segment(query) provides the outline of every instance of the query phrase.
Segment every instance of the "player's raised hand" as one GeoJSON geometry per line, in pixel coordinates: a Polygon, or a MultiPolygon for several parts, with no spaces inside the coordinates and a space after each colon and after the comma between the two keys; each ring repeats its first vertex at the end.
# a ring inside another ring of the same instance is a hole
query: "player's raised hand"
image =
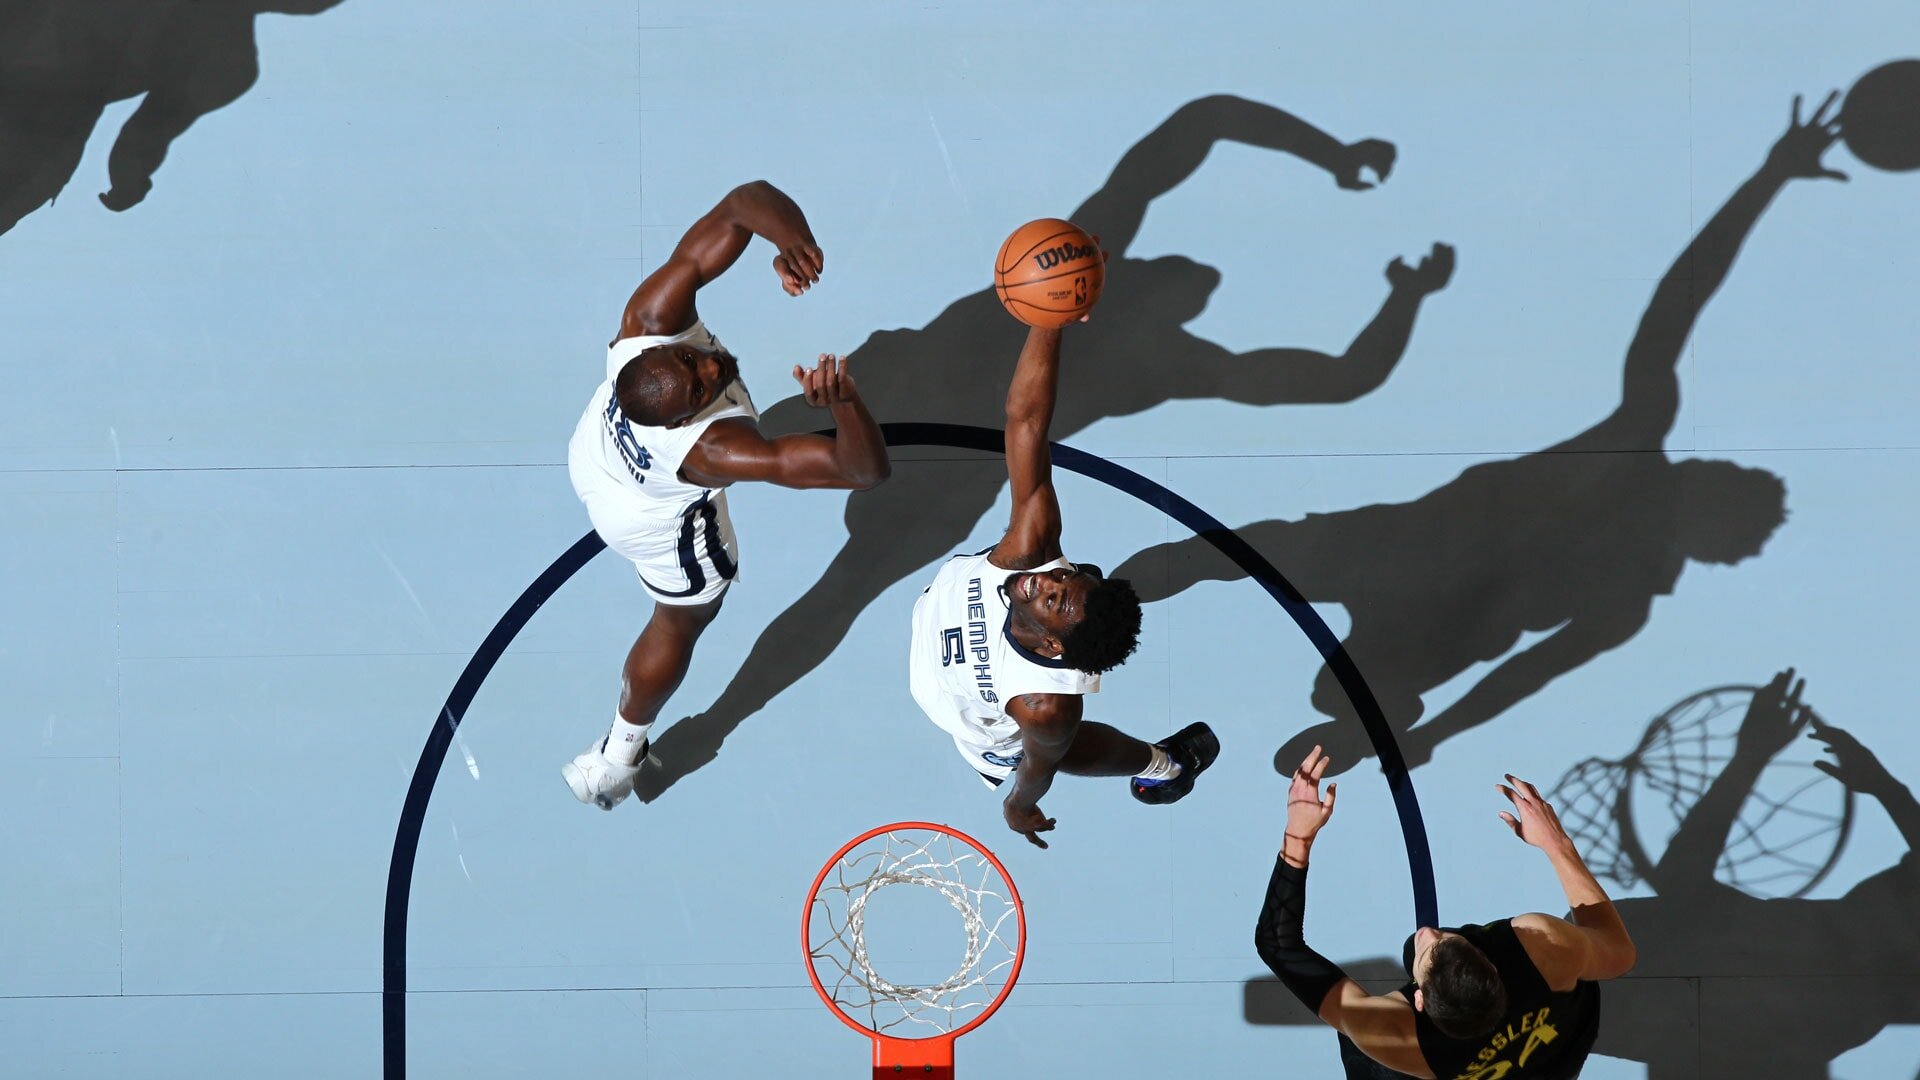
{"type": "Polygon", "coordinates": [[[1789,668],[1780,672],[1765,686],[1755,691],[1736,736],[1735,755],[1746,755],[1746,760],[1769,760],[1792,743],[1806,726],[1813,713],[1801,701],[1806,679],[1795,679],[1794,669],[1789,668]]]}
{"type": "Polygon", "coordinates": [[[1032,843],[1042,849],[1048,848],[1048,844],[1040,838],[1039,833],[1051,831],[1057,826],[1055,819],[1047,818],[1037,805],[1030,807],[1019,807],[1010,801],[1004,804],[1003,811],[1006,822],[1012,830],[1025,836],[1032,843]]]}
{"type": "Polygon", "coordinates": [[[796,365],[791,373],[801,387],[804,398],[809,405],[817,407],[829,407],[858,400],[857,386],[848,368],[849,359],[831,354],[821,354],[816,367],[810,370],[796,365]]]}
{"type": "Polygon", "coordinates": [[[1327,823],[1334,809],[1338,784],[1328,783],[1325,799],[1321,798],[1319,784],[1332,758],[1317,744],[1292,774],[1288,797],[1286,836],[1310,844],[1317,832],[1327,823]]]}
{"type": "Polygon", "coordinates": [[[1835,761],[1818,760],[1813,763],[1815,768],[1838,780],[1853,791],[1875,797],[1898,791],[1902,785],[1871,752],[1850,733],[1812,717],[1811,737],[1824,743],[1834,755],[1835,761]]]}
{"type": "Polygon", "coordinates": [[[1809,118],[1802,122],[1803,98],[1797,94],[1794,98],[1788,128],[1768,153],[1767,165],[1789,177],[1814,179],[1823,178],[1845,181],[1849,179],[1845,173],[1826,167],[1821,159],[1825,151],[1838,139],[1840,132],[1840,119],[1834,108],[1841,95],[1836,89],[1828,95],[1809,118]]]}
{"type": "Polygon", "coordinates": [[[824,257],[822,251],[809,235],[783,247],[773,260],[773,266],[784,290],[791,296],[799,296],[817,283],[824,268],[824,257]]]}
{"type": "Polygon", "coordinates": [[[1528,844],[1551,854],[1559,850],[1572,851],[1574,846],[1551,805],[1543,799],[1535,786],[1510,774],[1505,774],[1508,784],[1497,784],[1496,788],[1512,802],[1515,812],[1500,811],[1499,816],[1518,837],[1528,844]]]}

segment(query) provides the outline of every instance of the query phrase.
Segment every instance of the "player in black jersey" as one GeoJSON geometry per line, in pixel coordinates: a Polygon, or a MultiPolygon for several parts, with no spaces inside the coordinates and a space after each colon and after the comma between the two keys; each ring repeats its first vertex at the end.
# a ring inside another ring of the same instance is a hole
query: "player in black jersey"
{"type": "Polygon", "coordinates": [[[1284,843],[1255,932],[1256,949],[1289,990],[1339,1033],[1347,1077],[1374,1080],[1402,1076],[1456,1080],[1561,1080],[1577,1076],[1598,1034],[1600,980],[1618,977],[1634,966],[1636,950],[1614,906],[1586,866],[1553,809],[1531,784],[1509,775],[1499,789],[1514,806],[1500,815],[1520,839],[1546,853],[1572,907],[1570,920],[1534,912],[1482,925],[1418,929],[1404,945],[1403,960],[1413,979],[1403,989],[1373,996],[1304,943],[1303,931],[1306,873],[1313,840],[1333,811],[1337,786],[1330,783],[1323,801],[1319,785],[1330,758],[1317,746],[1291,777],[1284,843]]]}

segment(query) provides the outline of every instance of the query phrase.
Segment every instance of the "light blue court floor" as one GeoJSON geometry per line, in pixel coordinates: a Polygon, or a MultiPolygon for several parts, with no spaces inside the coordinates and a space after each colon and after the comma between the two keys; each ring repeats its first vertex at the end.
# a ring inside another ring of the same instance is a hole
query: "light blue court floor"
{"type": "MultiPolygon", "coordinates": [[[[1322,953],[1390,985],[1422,882],[1385,777],[1310,639],[1274,599],[1165,512],[1092,475],[1060,475],[1068,555],[1127,571],[1150,597],[1141,649],[1090,705],[1090,715],[1151,739],[1203,718],[1223,740],[1220,763],[1178,807],[1142,807],[1115,781],[1060,780],[1046,799],[1052,849],[1028,847],[907,693],[904,641],[912,602],[942,556],[992,544],[1008,515],[996,457],[901,446],[888,485],[863,497],[744,486],[731,495],[743,572],[664,719],[643,796],[603,815],[570,799],[557,768],[606,727],[621,660],[650,607],[628,564],[602,553],[561,584],[497,656],[444,752],[415,777],[458,679],[523,592],[588,531],[563,455],[629,291],[735,183],[766,177],[803,206],[828,260],[821,284],[800,300],[779,292],[762,242],[699,299],[775,429],[825,426],[789,397],[791,364],[846,352],[879,420],[995,426],[1020,330],[989,292],[992,253],[1021,221],[1071,215],[1113,253],[1096,321],[1068,332],[1056,440],[1173,493],[1235,530],[1306,595],[1399,729],[1444,923],[1566,908],[1550,869],[1496,820],[1502,772],[1532,779],[1554,799],[1640,944],[1637,970],[1607,988],[1593,1078],[1920,1076],[1920,881],[1898,786],[1845,785],[1805,737],[1715,791],[1740,806],[1719,842],[1668,849],[1728,765],[1754,687],[1793,667],[1814,707],[1905,785],[1919,784],[1920,178],[1826,151],[1849,182],[1759,174],[1792,111],[1920,49],[1920,10],[1903,3],[1084,4],[312,2],[91,4],[0,4],[0,985],[0,1074],[22,1077],[860,1077],[871,1051],[822,1007],[807,981],[797,924],[812,875],[841,842],[889,820],[945,821],[998,851],[1026,899],[1029,953],[1009,1005],[957,1048],[965,1077],[1339,1076],[1336,1044],[1268,976],[1251,938],[1285,815],[1275,753],[1323,740],[1352,766],[1317,856],[1307,927],[1322,953]],[[1294,150],[1300,121],[1340,142],[1392,143],[1391,176],[1363,191],[1294,150]],[[401,936],[389,943],[396,837],[417,828],[401,936]]],[[[950,921],[876,944],[876,964],[930,965],[959,946],[950,921]]]]}

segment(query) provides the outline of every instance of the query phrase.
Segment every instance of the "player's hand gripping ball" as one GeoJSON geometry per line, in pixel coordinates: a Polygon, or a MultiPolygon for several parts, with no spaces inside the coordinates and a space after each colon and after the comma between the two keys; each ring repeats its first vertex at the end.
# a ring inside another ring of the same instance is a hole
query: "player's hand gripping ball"
{"type": "Polygon", "coordinates": [[[1000,248],[995,267],[995,293],[1013,317],[1032,327],[1059,328],[1085,316],[1098,300],[1104,284],[1105,258],[1094,238],[1073,224],[1060,219],[1046,218],[1027,223],[1014,231],[1000,248]]]}

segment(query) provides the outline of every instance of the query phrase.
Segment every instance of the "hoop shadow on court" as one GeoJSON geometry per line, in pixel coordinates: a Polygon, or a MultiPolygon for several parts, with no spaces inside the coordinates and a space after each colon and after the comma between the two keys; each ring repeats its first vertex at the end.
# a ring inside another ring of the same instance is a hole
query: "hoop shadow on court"
{"type": "MultiPolygon", "coordinates": [[[[1102,419],[1130,415],[1179,399],[1214,398],[1251,405],[1346,402],[1384,384],[1407,347],[1421,302],[1448,282],[1453,262],[1452,250],[1441,244],[1412,263],[1393,258],[1382,307],[1339,355],[1283,346],[1236,353],[1183,329],[1203,310],[1220,279],[1219,271],[1180,256],[1140,259],[1126,256],[1152,201],[1191,177],[1217,142],[1230,141],[1285,152],[1326,170],[1341,189],[1364,190],[1391,171],[1395,148],[1375,139],[1347,144],[1278,108],[1234,97],[1214,96],[1187,103],[1123,156],[1104,186],[1069,216],[1099,238],[1112,258],[1098,315],[1076,331],[1070,349],[1099,363],[1064,365],[1051,437],[1063,440],[1102,419]]],[[[766,627],[727,686],[704,712],[663,725],[635,791],[647,802],[716,757],[723,742],[742,722],[823,662],[844,638],[857,616],[885,590],[956,551],[998,497],[1006,478],[974,470],[899,470],[881,487],[851,494],[844,516],[849,536],[818,582],[766,627]]],[[[922,329],[876,332],[850,356],[873,415],[885,422],[932,422],[998,428],[1004,424],[1004,398],[1026,329],[1009,317],[988,288],[956,301],[922,329]]],[[[773,436],[812,428],[817,419],[799,397],[789,397],[764,410],[761,427],[773,436]]]]}
{"type": "MultiPolygon", "coordinates": [[[[1920,1023],[1920,863],[1920,803],[1843,724],[1795,726],[1783,702],[1785,675],[1768,684],[1711,687],[1661,712],[1625,757],[1588,759],[1569,770],[1549,796],[1595,873],[1615,889],[1648,885],[1657,895],[1615,900],[1641,958],[1632,974],[1603,986],[1603,1018],[1595,1053],[1646,1063],[1650,1080],[1768,1077],[1783,1080],[1826,1080],[1831,1060],[1867,1042],[1888,1025],[1920,1023]],[[1836,897],[1811,898],[1847,849],[1855,819],[1876,804],[1897,829],[1904,852],[1836,897]]],[[[1318,1023],[1270,976],[1245,983],[1244,1010],[1248,1023],[1298,1026],[1318,1023]]],[[[1350,965],[1357,976],[1384,989],[1404,983],[1405,971],[1382,956],[1350,965]]]]}
{"type": "Polygon", "coordinates": [[[110,187],[98,197],[111,210],[124,211],[144,200],[172,143],[202,116],[233,103],[253,86],[259,74],[255,18],[264,13],[317,14],[337,5],[337,0],[0,0],[0,235],[61,194],[77,168],[94,127],[109,104],[145,94],[145,99],[120,130],[109,157],[110,187]]]}

